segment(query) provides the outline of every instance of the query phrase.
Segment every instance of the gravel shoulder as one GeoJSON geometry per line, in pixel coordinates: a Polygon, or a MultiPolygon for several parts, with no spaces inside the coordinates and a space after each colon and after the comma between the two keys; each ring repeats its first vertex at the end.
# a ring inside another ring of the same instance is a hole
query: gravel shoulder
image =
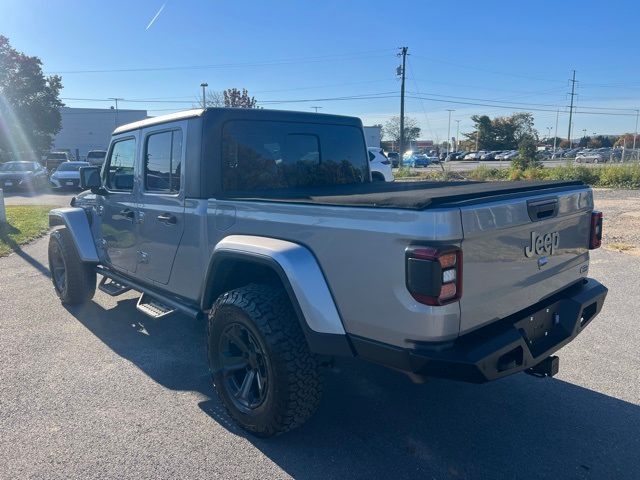
{"type": "Polygon", "coordinates": [[[604,213],[603,245],[605,248],[630,254],[640,256],[640,190],[598,189],[594,189],[594,199],[596,208],[604,213]]]}

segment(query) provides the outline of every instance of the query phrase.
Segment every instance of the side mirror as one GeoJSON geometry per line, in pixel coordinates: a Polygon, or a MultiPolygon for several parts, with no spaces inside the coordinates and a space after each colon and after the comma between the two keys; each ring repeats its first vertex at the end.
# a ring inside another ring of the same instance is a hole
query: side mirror
{"type": "Polygon", "coordinates": [[[102,184],[100,174],[100,168],[93,166],[86,166],[84,167],[80,167],[79,171],[80,179],[80,185],[83,190],[89,189],[93,191],[99,189],[102,184]]]}

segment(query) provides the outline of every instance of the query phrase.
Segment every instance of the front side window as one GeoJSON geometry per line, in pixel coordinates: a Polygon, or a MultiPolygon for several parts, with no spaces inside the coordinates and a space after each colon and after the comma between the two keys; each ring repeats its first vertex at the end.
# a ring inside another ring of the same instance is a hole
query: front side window
{"type": "Polygon", "coordinates": [[[145,189],[150,192],[171,193],[177,193],[180,189],[180,177],[182,145],[182,134],[180,130],[174,130],[149,135],[147,138],[145,152],[145,189]]]}
{"type": "Polygon", "coordinates": [[[368,178],[366,151],[361,131],[355,127],[335,125],[258,121],[231,121],[226,124],[223,131],[222,160],[222,170],[223,188],[228,191],[287,189],[291,188],[362,183],[368,178]]]}
{"type": "Polygon", "coordinates": [[[120,190],[129,191],[133,190],[133,186],[135,157],[135,151],[136,143],[134,137],[116,142],[112,147],[106,171],[106,179],[105,183],[107,188],[113,190],[120,190]]]}

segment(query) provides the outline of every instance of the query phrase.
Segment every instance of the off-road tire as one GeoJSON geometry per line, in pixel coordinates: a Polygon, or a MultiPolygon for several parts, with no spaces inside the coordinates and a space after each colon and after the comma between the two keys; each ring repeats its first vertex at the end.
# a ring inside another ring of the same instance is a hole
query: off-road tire
{"type": "Polygon", "coordinates": [[[231,417],[244,429],[257,436],[268,437],[288,431],[302,425],[314,412],[320,401],[323,385],[319,359],[310,352],[305,338],[287,295],[282,289],[266,285],[251,284],[222,294],[216,301],[208,316],[208,358],[216,392],[231,417]],[[252,334],[264,351],[269,375],[266,382],[266,399],[253,410],[242,410],[235,404],[222,372],[219,345],[226,329],[233,328],[238,324],[252,334]]]}
{"type": "Polygon", "coordinates": [[[51,277],[56,293],[63,304],[71,305],[84,303],[91,300],[95,294],[96,284],[96,280],[95,265],[83,262],[79,257],[70,233],[65,227],[54,231],[50,235],[48,250],[49,268],[51,273],[51,277]],[[62,286],[56,280],[56,275],[54,271],[56,260],[53,258],[58,255],[64,266],[64,270],[65,280],[62,286]]]}

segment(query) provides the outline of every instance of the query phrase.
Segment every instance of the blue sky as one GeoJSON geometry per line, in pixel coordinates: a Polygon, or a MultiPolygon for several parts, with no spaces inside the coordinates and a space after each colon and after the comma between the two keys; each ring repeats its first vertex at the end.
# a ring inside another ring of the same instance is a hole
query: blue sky
{"type": "Polygon", "coordinates": [[[265,107],[307,110],[313,105],[322,107],[321,112],[357,115],[367,124],[380,123],[399,112],[396,47],[408,45],[407,93],[407,114],[419,121],[425,139],[443,140],[447,137],[448,109],[452,109],[451,135],[455,135],[457,119],[463,132],[471,127],[471,114],[507,115],[521,108],[535,113],[536,126],[543,136],[555,129],[555,109],[560,108],[558,135],[566,137],[569,82],[572,69],[577,69],[577,113],[574,117],[574,138],[586,133],[618,133],[635,130],[635,109],[640,108],[640,30],[636,4],[630,1],[509,1],[457,2],[353,0],[293,1],[176,1],[78,1],[2,0],[0,7],[0,33],[8,36],[16,49],[41,57],[46,72],[61,72],[66,105],[81,107],[110,107],[110,101],[70,100],[118,97],[141,102],[121,102],[121,108],[144,108],[154,115],[190,107],[197,102],[201,82],[206,81],[213,90],[244,86],[262,102],[265,107]],[[327,100],[335,97],[369,96],[361,99],[327,100]],[[150,27],[146,27],[163,5],[163,10],[150,27]]]}

